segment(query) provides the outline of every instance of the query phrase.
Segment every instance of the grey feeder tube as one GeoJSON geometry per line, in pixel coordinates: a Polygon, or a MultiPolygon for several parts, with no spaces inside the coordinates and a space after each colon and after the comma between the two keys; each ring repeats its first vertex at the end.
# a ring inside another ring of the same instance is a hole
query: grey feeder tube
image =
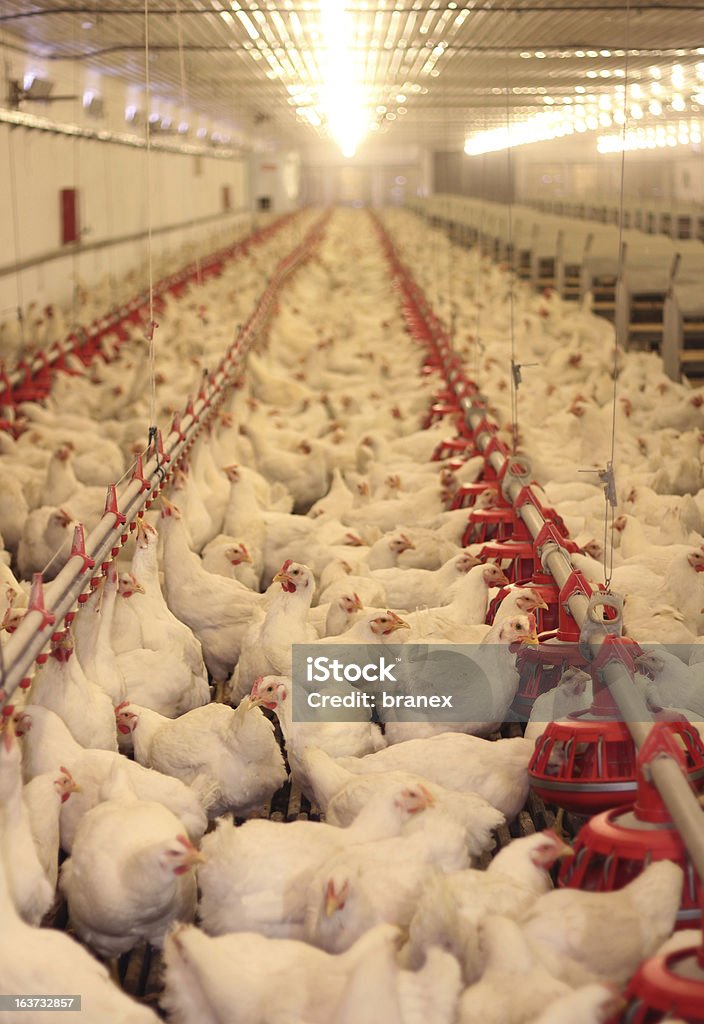
{"type": "MultiPolygon", "coordinates": [[[[649,764],[652,779],[669,812],[700,878],[704,881],[704,812],[686,777],[673,759],[661,754],[649,764]]],[[[616,655],[602,668],[603,677],[637,748],[641,747],[653,725],[652,716],[623,662],[616,655]]],[[[553,578],[561,590],[575,569],[567,550],[554,541],[549,541],[541,551],[541,562],[553,578]]],[[[530,460],[526,455],[509,456],[510,465],[505,472],[503,493],[514,505],[521,490],[530,484],[530,460]]],[[[583,632],[589,620],[590,602],[584,594],[577,592],[568,597],[567,606],[574,620],[583,632]]],[[[546,524],[537,507],[524,503],[517,511],[534,540],[546,524]]],[[[473,404],[469,398],[463,397],[460,401],[467,425],[473,430],[486,421],[486,410],[473,404]]],[[[589,646],[592,660],[599,655],[607,632],[605,627],[600,635],[590,635],[589,646]]],[[[502,472],[507,458],[499,451],[493,450],[487,460],[498,474],[502,472]]],[[[475,437],[476,448],[483,453],[493,436],[489,430],[481,430],[475,437]]],[[[450,384],[457,372],[450,371],[450,384]]]]}

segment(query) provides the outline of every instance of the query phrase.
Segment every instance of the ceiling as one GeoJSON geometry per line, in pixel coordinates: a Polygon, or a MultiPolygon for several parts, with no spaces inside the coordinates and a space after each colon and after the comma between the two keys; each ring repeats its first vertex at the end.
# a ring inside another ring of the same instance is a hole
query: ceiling
{"type": "MultiPolygon", "coordinates": [[[[468,3],[455,0],[305,0],[147,0],[151,89],[178,98],[183,92],[189,104],[215,118],[236,122],[252,135],[302,147],[326,134],[325,79],[337,62],[346,66],[364,98],[366,130],[384,142],[451,150],[460,149],[469,133],[514,123],[551,105],[579,102],[579,95],[620,95],[614,87],[645,88],[645,117],[656,70],[666,88],[661,98],[667,114],[672,66],[678,66],[685,107],[670,111],[671,117],[696,116],[699,108],[693,96],[704,92],[704,2],[576,2],[568,0],[480,0],[468,3]],[[324,27],[331,10],[338,19],[334,41],[324,27]]],[[[0,25],[46,59],[78,61],[136,84],[144,84],[145,12],[143,0],[112,0],[108,3],[28,3],[24,0],[4,0],[0,25]]]]}

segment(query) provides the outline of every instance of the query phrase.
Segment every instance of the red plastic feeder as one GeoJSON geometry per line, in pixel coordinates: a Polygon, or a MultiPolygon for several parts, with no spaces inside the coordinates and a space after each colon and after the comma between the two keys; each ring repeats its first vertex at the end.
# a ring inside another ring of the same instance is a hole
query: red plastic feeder
{"type": "Polygon", "coordinates": [[[470,513],[468,523],[462,541],[463,546],[475,543],[483,544],[493,540],[501,542],[510,540],[519,541],[532,541],[525,524],[510,504],[505,506],[474,510],[470,513]]]}
{"type": "Polygon", "coordinates": [[[494,561],[499,564],[510,582],[514,583],[531,576],[534,568],[534,550],[532,540],[520,541],[510,540],[506,541],[491,541],[485,544],[478,554],[481,561],[494,561]]]}
{"type": "Polygon", "coordinates": [[[637,798],[635,803],[598,814],[583,826],[574,843],[575,856],[563,864],[558,879],[559,886],[591,891],[607,892],[620,889],[640,874],[650,862],[666,859],[678,863],[684,871],[682,902],[677,918],[677,927],[697,927],[701,913],[698,895],[700,881],[689,858],[685,847],[656,788],[648,780],[648,765],[656,758],[663,755],[673,758],[685,772],[688,768],[686,756],[668,724],[660,722],[655,724],[637,756],[637,798]]]}
{"type": "MultiPolygon", "coordinates": [[[[633,803],[637,788],[637,755],[635,745],[626,724],[619,719],[619,712],[607,687],[595,688],[600,685],[598,674],[601,664],[595,660],[590,666],[595,687],[594,703],[589,709],[571,714],[561,721],[548,723],[529,762],[528,773],[531,786],[544,801],[578,814],[593,814],[633,803]]],[[[704,747],[695,728],[685,720],[675,720],[664,723],[678,737],[683,749],[687,774],[693,783],[699,783],[704,777],[704,747]]],[[[613,637],[620,649],[619,657],[627,647],[639,650],[633,642],[620,637],[613,637]]]]}
{"type": "MultiPolygon", "coordinates": [[[[586,668],[586,661],[578,646],[580,631],[568,608],[568,600],[577,591],[589,599],[592,594],[592,587],[581,573],[574,571],[560,592],[557,601],[553,604],[546,596],[546,602],[550,604],[552,620],[557,615],[557,629],[546,636],[541,635],[539,646],[522,645],[517,657],[516,665],[520,675],[519,685],[512,707],[515,713],[525,720],[529,717],[535,698],[556,686],[566,670],[572,667],[586,668]]],[[[536,573],[533,578],[537,580],[548,579],[553,587],[552,578],[536,573]]]]}
{"type": "MultiPolygon", "coordinates": [[[[558,611],[559,595],[559,590],[552,577],[544,574],[534,573],[532,579],[521,580],[514,584],[512,590],[524,590],[535,593],[548,605],[547,609],[538,608],[535,612],[538,633],[553,633],[557,630],[559,619],[558,611]]],[[[493,625],[498,610],[503,599],[508,595],[509,591],[508,587],[503,587],[498,592],[489,605],[485,622],[489,625],[493,625]]],[[[520,645],[524,647],[533,645],[520,645]]]]}
{"type": "MultiPolygon", "coordinates": [[[[691,946],[672,953],[656,956],[643,962],[629,983],[626,993],[627,1006],[621,1018],[622,1024],[654,1024],[676,1017],[690,1024],[704,1024],[704,944],[697,946],[691,946]]],[[[704,916],[704,886],[700,891],[700,904],[704,916]]]]}
{"type": "Polygon", "coordinates": [[[475,503],[478,497],[485,492],[491,490],[496,496],[496,503],[499,507],[508,505],[501,493],[497,480],[485,481],[480,481],[474,483],[462,485],[456,490],[450,507],[453,509],[464,508],[471,508],[475,503]]]}
{"type": "Polygon", "coordinates": [[[463,436],[460,427],[461,420],[459,420],[456,427],[458,431],[458,436],[451,438],[441,440],[436,447],[433,453],[431,461],[442,461],[460,455],[465,458],[471,457],[477,454],[475,449],[474,442],[470,436],[463,436]]]}

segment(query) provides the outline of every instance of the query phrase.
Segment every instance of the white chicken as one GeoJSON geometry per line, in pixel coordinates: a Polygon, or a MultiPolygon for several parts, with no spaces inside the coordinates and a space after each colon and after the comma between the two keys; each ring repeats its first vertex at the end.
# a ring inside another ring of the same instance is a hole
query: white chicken
{"type": "Polygon", "coordinates": [[[451,733],[444,733],[427,739],[415,739],[389,747],[361,758],[340,758],[340,764],[354,774],[364,774],[398,770],[409,771],[451,789],[461,791],[470,790],[479,794],[511,820],[524,804],[528,790],[527,766],[534,748],[533,742],[522,738],[503,739],[493,742],[474,736],[451,733]]]}
{"type": "Polygon", "coordinates": [[[279,584],[271,595],[263,620],[251,622],[243,639],[240,657],[227,689],[229,698],[236,703],[249,693],[256,678],[260,676],[291,674],[292,644],[313,642],[318,639],[317,631],[306,621],[315,589],[315,578],[309,567],[287,559],[272,583],[279,584]]]}
{"type": "Polygon", "coordinates": [[[65,631],[52,645],[51,653],[45,663],[36,672],[29,695],[31,703],[48,708],[62,718],[76,741],[81,745],[117,752],[117,745],[112,701],[106,692],[86,677],[80,664],[74,654],[74,643],[70,631],[65,631]]]}
{"type": "MultiPolygon", "coordinates": [[[[107,970],[78,943],[59,931],[29,927],[18,915],[8,892],[7,869],[4,858],[0,856],[0,914],[3,924],[0,930],[0,987],[4,992],[44,994],[65,992],[68,987],[81,997],[81,1012],[87,1020],[109,1021],[113,1024],[158,1024],[158,1017],[151,1009],[132,1000],[115,985],[107,970]]],[[[44,1020],[45,1014],[22,1009],[5,1011],[5,1019],[11,1024],[44,1020]]]]}
{"type": "Polygon", "coordinates": [[[117,729],[132,734],[135,755],[140,764],[181,780],[192,787],[211,818],[232,811],[239,815],[248,814],[266,804],[287,778],[284,762],[271,724],[251,700],[244,699],[235,710],[224,704],[214,703],[193,710],[174,720],[128,702],[116,707],[117,729]]]}
{"type": "Polygon", "coordinates": [[[427,828],[435,817],[446,817],[462,825],[465,830],[465,843],[470,857],[479,857],[494,846],[493,830],[505,822],[504,815],[476,793],[455,791],[424,779],[410,772],[392,771],[369,775],[356,775],[348,771],[324,751],[312,745],[305,750],[302,760],[316,801],[322,809],[328,822],[343,827],[349,825],[365,806],[373,794],[384,791],[392,793],[400,786],[413,787],[422,785],[431,794],[432,802],[421,818],[411,817],[402,830],[407,834],[419,828],[427,828]]]}
{"type": "Polygon", "coordinates": [[[202,846],[207,860],[197,876],[201,893],[199,915],[205,929],[213,935],[231,931],[254,930],[266,935],[290,938],[302,937],[307,884],[320,864],[335,851],[353,845],[398,835],[409,816],[423,811],[431,801],[428,792],[419,786],[374,795],[348,828],[341,829],[324,823],[296,821],[287,824],[269,821],[250,820],[236,829],[228,819],[221,819],[215,832],[208,835],[202,846]]]}
{"type": "Polygon", "coordinates": [[[467,988],[460,999],[459,1012],[459,1024],[471,1024],[478,1020],[491,1024],[530,1024],[545,1005],[571,992],[571,987],[551,974],[542,964],[516,922],[504,916],[488,916],[480,927],[484,966],[481,979],[467,988]]]}
{"type": "Polygon", "coordinates": [[[184,832],[182,823],[160,803],[138,800],[126,792],[95,807],[84,815],[76,831],[70,857],[61,867],[60,887],[67,900],[71,925],[81,939],[103,956],[116,958],[144,939],[160,947],[172,921],[192,921],[196,906],[196,884],[192,867],[203,858],[184,832]]]}
{"type": "Polygon", "coordinates": [[[190,549],[186,532],[177,507],[161,498],[164,509],[162,516],[162,533],[164,544],[164,587],[167,604],[173,613],[190,628],[201,643],[206,667],[216,682],[224,683],[239,659],[245,635],[251,619],[263,604],[264,596],[253,593],[236,580],[230,580],[205,571],[198,556],[190,549]]]}
{"type": "Polygon", "coordinates": [[[22,918],[30,924],[38,925],[53,903],[54,887],[46,876],[33,839],[29,815],[22,796],[21,757],[15,734],[12,718],[8,716],[4,719],[0,739],[0,860],[4,860],[7,884],[14,906],[22,918]]]}
{"type": "Polygon", "coordinates": [[[451,590],[452,584],[474,567],[478,560],[473,556],[464,552],[452,557],[437,570],[391,568],[372,571],[372,578],[383,586],[386,594],[386,604],[390,607],[400,609],[414,609],[420,606],[434,607],[449,603],[452,598],[451,590]]]}
{"type": "MultiPolygon", "coordinates": [[[[386,950],[393,951],[397,935],[396,928],[382,925],[368,932],[345,953],[335,956],[296,940],[268,938],[250,931],[212,937],[193,927],[183,927],[172,931],[165,944],[165,993],[161,1000],[173,1024],[223,1024],[244,1020],[251,1024],[286,1024],[293,1021],[304,1021],[308,1024],[330,1024],[353,974],[360,965],[374,963],[386,950]],[[238,972],[233,975],[232,964],[238,964],[238,972]]],[[[438,1019],[438,1024],[451,1023],[458,986],[457,970],[444,958],[442,976],[429,986],[428,972],[419,978],[418,999],[427,985],[426,994],[438,992],[441,1006],[450,1001],[451,1011],[438,1019]]],[[[400,971],[399,986],[401,993],[414,976],[400,971]]],[[[410,1024],[427,1017],[404,1016],[401,1020],[410,1024]]],[[[362,1005],[367,1009],[373,994],[367,993],[362,1005]]],[[[363,1008],[360,1016],[345,1020],[365,1020],[363,1008]]],[[[361,1004],[354,998],[355,1014],[361,1004]]]]}
{"type": "Polygon", "coordinates": [[[48,709],[39,706],[27,705],[15,712],[14,720],[17,733],[22,739],[22,768],[25,781],[47,772],[54,772],[61,766],[66,767],[79,788],[61,808],[61,846],[69,853],[76,830],[82,816],[104,798],[103,789],[113,773],[123,767],[129,784],[140,799],[159,801],[182,821],[190,838],[197,841],[207,828],[207,817],[196,794],[179,780],[145,768],[111,751],[83,749],[73,738],[61,719],[48,709]]]}
{"type": "Polygon", "coordinates": [[[341,953],[370,928],[384,922],[405,928],[409,924],[420,894],[436,871],[457,870],[469,865],[463,828],[451,820],[436,818],[423,829],[388,839],[344,848],[326,859],[312,877],[307,888],[304,933],[307,940],[330,952],[341,953]]]}
{"type": "Polygon", "coordinates": [[[311,788],[305,765],[305,753],[311,746],[334,757],[351,756],[358,757],[381,749],[386,745],[378,725],[368,721],[356,721],[310,722],[293,720],[291,693],[291,680],[287,677],[267,676],[255,681],[250,697],[253,703],[276,712],[286,744],[286,751],[292,775],[304,792],[311,794],[311,788]]]}
{"type": "Polygon", "coordinates": [[[633,973],[642,960],[652,955],[673,930],[681,899],[682,869],[669,860],[653,862],[632,881],[618,891],[601,893],[566,889],[555,890],[540,897],[519,921],[527,937],[551,972],[574,986],[596,980],[623,984],[633,973]]]}
{"type": "Polygon", "coordinates": [[[499,914],[515,919],[523,915],[541,895],[551,889],[550,870],[560,858],[571,855],[573,851],[553,832],[548,830],[517,839],[501,849],[484,871],[475,869],[439,875],[427,886],[417,902],[409,930],[409,941],[405,951],[405,959],[412,965],[422,962],[427,950],[436,944],[449,948],[462,964],[465,981],[471,985],[482,974],[480,926],[488,915],[499,914]]]}
{"type": "Polygon", "coordinates": [[[70,797],[72,793],[80,792],[80,788],[66,767],[62,767],[56,772],[50,772],[34,777],[23,787],[22,798],[27,809],[32,836],[41,865],[48,880],[54,890],[57,884],[58,876],[60,841],[60,811],[62,806],[70,797]]]}

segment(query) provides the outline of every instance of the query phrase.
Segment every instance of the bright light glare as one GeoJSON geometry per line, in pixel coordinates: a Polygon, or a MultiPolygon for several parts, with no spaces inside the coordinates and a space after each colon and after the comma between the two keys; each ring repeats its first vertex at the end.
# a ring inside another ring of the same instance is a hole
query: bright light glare
{"type": "Polygon", "coordinates": [[[323,47],[326,53],[326,62],[322,92],[322,104],[326,114],[329,133],[340,147],[345,157],[352,157],[367,131],[369,116],[364,97],[356,76],[352,52],[348,48],[348,41],[354,38],[352,19],[345,9],[345,0],[320,0],[321,24],[324,40],[323,47]]]}

